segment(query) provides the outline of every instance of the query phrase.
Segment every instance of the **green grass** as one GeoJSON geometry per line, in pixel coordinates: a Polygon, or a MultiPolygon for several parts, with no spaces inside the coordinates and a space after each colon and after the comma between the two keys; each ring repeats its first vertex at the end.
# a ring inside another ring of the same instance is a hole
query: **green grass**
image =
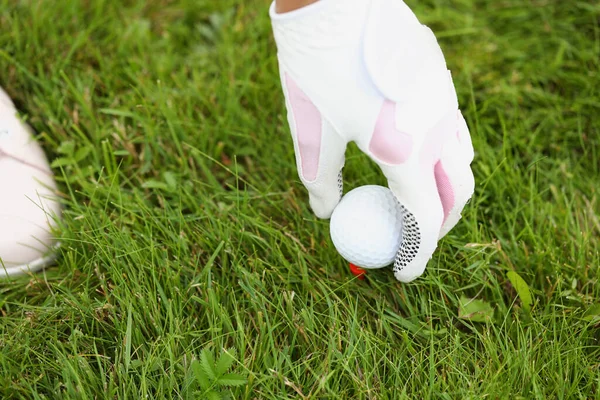
{"type": "MultiPolygon", "coordinates": [[[[312,216],[296,172],[278,79],[274,44],[264,1],[104,0],[47,2],[0,0],[0,81],[38,134],[55,167],[65,207],[59,263],[46,272],[0,283],[0,398],[193,398],[195,379],[202,380],[204,361],[228,351],[235,357],[229,371],[247,377],[247,386],[219,387],[237,399],[308,398],[396,399],[401,398],[600,398],[600,311],[592,305],[600,303],[600,6],[594,1],[452,0],[408,1],[420,18],[437,33],[451,69],[475,147],[476,192],[458,226],[442,241],[422,278],[408,285],[396,282],[390,270],[373,271],[366,282],[354,280],[329,240],[328,223],[312,216]],[[493,317],[484,323],[458,317],[460,297],[478,299],[493,308],[493,317]],[[525,280],[534,298],[529,313],[505,274],[514,270],[525,280]]],[[[348,155],[346,189],[369,183],[385,183],[378,169],[352,146],[348,155]]]]}

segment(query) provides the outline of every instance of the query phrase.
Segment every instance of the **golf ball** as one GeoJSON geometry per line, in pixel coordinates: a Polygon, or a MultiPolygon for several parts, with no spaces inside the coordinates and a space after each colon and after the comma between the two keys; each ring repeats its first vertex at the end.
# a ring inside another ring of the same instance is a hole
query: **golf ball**
{"type": "Polygon", "coordinates": [[[400,247],[402,236],[402,214],[400,206],[390,189],[380,186],[368,185],[354,189],[345,195],[335,209],[331,217],[330,226],[330,235],[335,247],[342,257],[351,263],[363,268],[371,269],[384,267],[392,263],[400,247]]]}

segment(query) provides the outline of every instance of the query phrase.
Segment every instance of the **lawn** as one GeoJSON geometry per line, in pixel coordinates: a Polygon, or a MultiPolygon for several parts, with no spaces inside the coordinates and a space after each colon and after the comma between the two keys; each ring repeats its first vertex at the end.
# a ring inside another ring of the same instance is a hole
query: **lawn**
{"type": "MultiPolygon", "coordinates": [[[[442,240],[423,277],[410,284],[397,283],[390,269],[372,271],[364,282],[354,278],[330,241],[327,221],[316,219],[309,210],[306,193],[297,176],[277,72],[276,53],[267,12],[268,1],[166,0],[0,1],[0,81],[39,136],[56,171],[65,212],[59,231],[62,244],[57,264],[44,272],[0,283],[0,398],[215,398],[217,390],[236,399],[321,398],[391,399],[408,398],[600,398],[600,4],[586,0],[407,0],[422,21],[435,31],[446,56],[474,142],[476,190],[457,227],[442,240]]],[[[351,145],[345,170],[346,190],[365,184],[386,184],[376,166],[351,145]]]]}

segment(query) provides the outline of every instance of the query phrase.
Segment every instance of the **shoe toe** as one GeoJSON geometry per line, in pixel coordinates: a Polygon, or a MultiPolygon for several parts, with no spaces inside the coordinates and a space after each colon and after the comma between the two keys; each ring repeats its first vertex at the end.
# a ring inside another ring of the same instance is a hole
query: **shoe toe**
{"type": "Polygon", "coordinates": [[[28,149],[19,148],[19,159],[0,154],[0,268],[23,267],[35,262],[44,257],[55,243],[51,230],[60,214],[60,207],[55,194],[56,186],[45,157],[38,144],[33,141],[27,144],[28,149]]]}

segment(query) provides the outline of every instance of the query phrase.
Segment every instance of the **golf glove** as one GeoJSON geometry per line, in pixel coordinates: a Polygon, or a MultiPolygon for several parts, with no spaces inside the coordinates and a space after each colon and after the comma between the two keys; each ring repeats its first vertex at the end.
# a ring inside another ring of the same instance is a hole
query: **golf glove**
{"type": "Polygon", "coordinates": [[[421,23],[402,0],[322,0],[298,10],[278,15],[273,4],[270,10],[275,40],[277,44],[281,83],[285,97],[289,124],[293,140],[299,177],[308,190],[311,208],[319,218],[329,218],[342,196],[342,171],[347,143],[353,141],[380,166],[388,181],[388,185],[401,205],[403,214],[403,239],[393,267],[395,277],[401,282],[410,282],[422,274],[440,239],[459,221],[463,208],[474,191],[474,180],[470,165],[474,155],[468,128],[459,108],[456,92],[442,52],[432,31],[421,23]]]}

